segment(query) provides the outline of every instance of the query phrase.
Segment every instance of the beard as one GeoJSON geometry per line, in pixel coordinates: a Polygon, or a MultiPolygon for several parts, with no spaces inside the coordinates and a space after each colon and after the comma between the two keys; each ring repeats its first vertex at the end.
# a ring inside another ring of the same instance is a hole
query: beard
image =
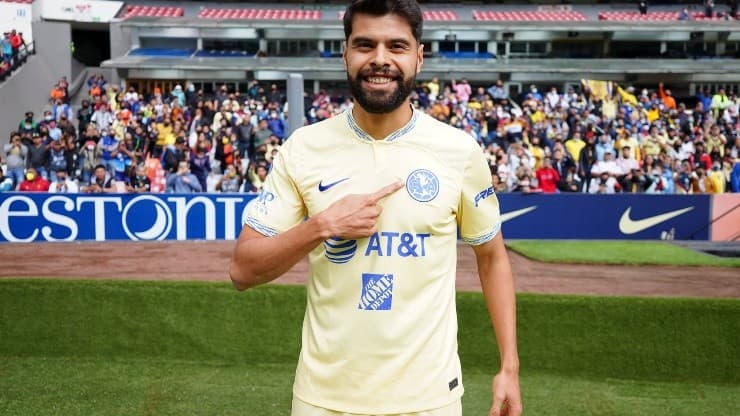
{"type": "Polygon", "coordinates": [[[397,87],[390,92],[380,91],[368,91],[362,88],[362,80],[370,76],[376,75],[380,72],[376,70],[366,70],[360,72],[357,77],[353,77],[348,73],[347,75],[349,87],[352,94],[359,105],[366,111],[373,114],[384,114],[392,112],[402,104],[414,89],[416,84],[415,75],[405,79],[401,71],[383,71],[384,75],[392,79],[391,83],[397,83],[397,87]]]}

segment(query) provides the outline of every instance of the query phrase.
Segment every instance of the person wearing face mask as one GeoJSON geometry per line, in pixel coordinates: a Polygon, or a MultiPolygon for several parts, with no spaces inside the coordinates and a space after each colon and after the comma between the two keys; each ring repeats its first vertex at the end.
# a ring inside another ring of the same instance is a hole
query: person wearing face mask
{"type": "Polygon", "coordinates": [[[18,190],[22,192],[47,192],[50,187],[50,183],[46,179],[39,175],[36,169],[32,167],[28,168],[25,176],[25,180],[19,186],[18,190]]]}
{"type": "Polygon", "coordinates": [[[276,110],[272,110],[269,117],[268,122],[268,127],[271,132],[281,140],[284,139],[286,127],[286,125],[284,121],[281,117],[276,110]]]}
{"type": "Polygon", "coordinates": [[[78,184],[74,181],[71,180],[65,171],[57,171],[55,175],[55,181],[50,186],[48,192],[51,193],[78,193],[79,189],[78,184]]]}
{"type": "Polygon", "coordinates": [[[32,141],[31,140],[33,133],[38,133],[39,129],[38,123],[33,120],[34,113],[28,110],[25,114],[25,118],[19,123],[18,128],[18,132],[21,136],[21,140],[27,145],[31,145],[32,141]]]}

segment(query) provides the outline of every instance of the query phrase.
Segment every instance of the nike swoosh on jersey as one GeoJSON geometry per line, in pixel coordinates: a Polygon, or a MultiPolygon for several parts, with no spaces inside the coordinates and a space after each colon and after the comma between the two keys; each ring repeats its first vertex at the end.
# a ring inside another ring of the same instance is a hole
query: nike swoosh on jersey
{"type": "Polygon", "coordinates": [[[694,207],[690,207],[661,214],[638,220],[630,219],[631,207],[628,207],[622,215],[619,222],[619,230],[624,234],[634,234],[683,214],[694,209],[694,207]]]}
{"type": "Polygon", "coordinates": [[[318,188],[319,192],[324,192],[337,185],[349,179],[347,176],[346,178],[340,179],[334,182],[329,183],[325,185],[324,185],[322,180],[318,185],[318,188]]]}
{"type": "Polygon", "coordinates": [[[528,213],[536,209],[538,207],[536,206],[533,206],[525,208],[509,212],[506,213],[501,215],[501,219],[502,223],[512,219],[528,213]]]}

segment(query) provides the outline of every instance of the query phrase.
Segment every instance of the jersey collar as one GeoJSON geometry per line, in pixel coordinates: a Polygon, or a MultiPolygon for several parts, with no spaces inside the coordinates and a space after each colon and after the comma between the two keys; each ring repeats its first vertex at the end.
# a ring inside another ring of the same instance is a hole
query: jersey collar
{"type": "MultiPolygon", "coordinates": [[[[412,116],[408,123],[380,141],[393,142],[411,131],[415,126],[419,116],[419,111],[412,107],[412,116]]],[[[345,115],[348,125],[361,140],[369,142],[376,142],[376,140],[362,129],[357,123],[352,114],[351,108],[345,111],[345,115]]]]}

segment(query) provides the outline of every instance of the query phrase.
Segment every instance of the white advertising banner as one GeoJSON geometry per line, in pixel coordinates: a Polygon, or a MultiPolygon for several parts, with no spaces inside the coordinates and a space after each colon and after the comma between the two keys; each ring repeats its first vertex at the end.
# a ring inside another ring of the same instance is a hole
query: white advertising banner
{"type": "Polygon", "coordinates": [[[5,32],[15,30],[22,33],[27,43],[32,41],[32,5],[28,4],[5,2],[0,1],[0,36],[5,32]]]}
{"type": "Polygon", "coordinates": [[[41,18],[48,20],[87,22],[110,22],[117,14],[123,5],[122,1],[79,0],[43,0],[41,3],[41,18]]]}

